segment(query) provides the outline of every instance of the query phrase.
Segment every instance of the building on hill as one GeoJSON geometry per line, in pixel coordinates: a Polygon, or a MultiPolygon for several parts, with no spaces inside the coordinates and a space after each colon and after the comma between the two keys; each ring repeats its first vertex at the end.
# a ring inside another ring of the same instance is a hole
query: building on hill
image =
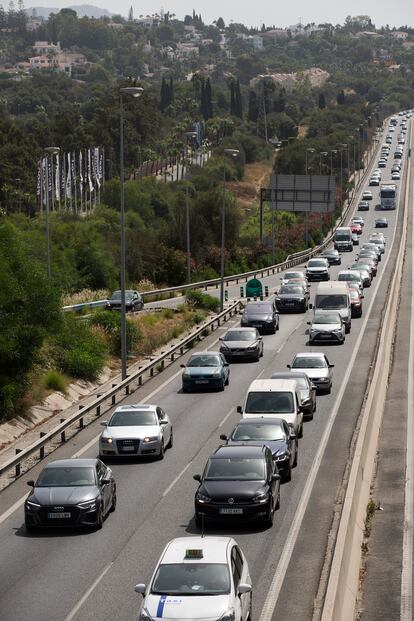
{"type": "Polygon", "coordinates": [[[395,39],[399,40],[400,41],[405,41],[408,37],[408,33],[403,31],[393,31],[392,33],[391,31],[391,36],[395,39]]]}
{"type": "Polygon", "coordinates": [[[55,55],[61,53],[62,51],[59,41],[55,44],[43,41],[36,41],[32,48],[35,55],[40,57],[42,56],[55,55]]]}

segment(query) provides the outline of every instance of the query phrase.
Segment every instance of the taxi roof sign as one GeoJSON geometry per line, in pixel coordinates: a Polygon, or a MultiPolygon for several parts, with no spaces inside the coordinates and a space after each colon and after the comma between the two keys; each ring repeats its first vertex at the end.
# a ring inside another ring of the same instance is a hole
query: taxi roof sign
{"type": "Polygon", "coordinates": [[[185,558],[188,559],[202,559],[203,557],[203,550],[201,549],[187,549],[186,551],[185,558]]]}

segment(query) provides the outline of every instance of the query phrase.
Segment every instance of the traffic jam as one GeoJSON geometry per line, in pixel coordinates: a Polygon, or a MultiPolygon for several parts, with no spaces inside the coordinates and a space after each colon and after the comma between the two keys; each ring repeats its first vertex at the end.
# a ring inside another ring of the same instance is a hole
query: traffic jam
{"type": "MultiPolygon", "coordinates": [[[[300,465],[300,446],[306,439],[306,428],[318,414],[318,403],[335,389],[335,365],[331,360],[334,352],[343,346],[354,325],[364,316],[364,291],[374,283],[387,249],[388,214],[394,213],[398,206],[409,111],[391,118],[384,145],[380,146],[377,165],[368,179],[348,225],[337,228],[330,247],[308,261],[306,265],[290,269],[283,274],[276,290],[267,298],[248,299],[237,322],[224,333],[215,349],[194,350],[181,366],[180,392],[183,400],[189,392],[223,391],[237,378],[239,362],[258,364],[267,348],[266,341],[279,330],[287,314],[304,314],[305,337],[302,350],[296,352],[287,366],[275,368],[269,376],[255,379],[246,388],[244,400],[235,406],[239,419],[229,433],[219,433],[218,446],[208,457],[203,470],[193,474],[194,492],[194,523],[200,534],[176,538],[167,543],[147,583],[136,583],[135,590],[143,600],[137,603],[139,620],[174,619],[213,619],[223,621],[252,621],[253,586],[246,555],[233,535],[235,526],[272,528],[285,491],[300,465]],[[226,529],[226,535],[208,534],[213,525],[226,529]],[[368,224],[362,213],[375,211],[368,224]]],[[[120,459],[164,460],[174,448],[174,432],[172,420],[164,408],[151,402],[117,406],[102,426],[95,458],[74,458],[49,461],[36,480],[28,481],[30,492],[24,504],[25,526],[28,532],[64,527],[103,528],[106,519],[116,519],[117,487],[111,464],[120,459]]]]}

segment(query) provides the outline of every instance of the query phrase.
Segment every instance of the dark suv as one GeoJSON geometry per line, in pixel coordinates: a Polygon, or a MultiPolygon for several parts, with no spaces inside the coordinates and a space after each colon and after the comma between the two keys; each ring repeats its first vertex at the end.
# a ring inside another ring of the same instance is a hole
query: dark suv
{"type": "Polygon", "coordinates": [[[274,300],[270,301],[248,302],[242,314],[241,325],[243,327],[255,327],[261,332],[269,332],[274,334],[279,328],[279,317],[274,300]]]}
{"type": "Polygon", "coordinates": [[[243,521],[260,520],[271,526],[273,522],[273,516],[280,504],[280,475],[269,446],[235,446],[221,446],[209,457],[203,475],[194,475],[194,479],[200,483],[195,496],[195,517],[196,525],[200,527],[203,519],[232,521],[233,520],[243,521]]]}

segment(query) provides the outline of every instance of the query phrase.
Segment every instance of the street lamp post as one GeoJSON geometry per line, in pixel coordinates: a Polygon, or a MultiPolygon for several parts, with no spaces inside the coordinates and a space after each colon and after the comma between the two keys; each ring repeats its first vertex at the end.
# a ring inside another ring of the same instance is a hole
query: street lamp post
{"type": "MultiPolygon", "coordinates": [[[[307,148],[305,152],[305,175],[309,174],[308,173],[308,153],[312,154],[315,152],[315,148],[307,148]]],[[[304,216],[305,230],[305,245],[307,244],[308,236],[308,212],[305,212],[304,216]]]]}
{"type": "Polygon", "coordinates": [[[49,156],[52,156],[51,169],[52,167],[52,182],[51,186],[52,198],[52,205],[53,203],[53,195],[54,191],[53,184],[53,156],[60,152],[60,147],[46,147],[44,150],[46,154],[46,165],[45,170],[46,180],[46,210],[45,214],[46,236],[46,246],[47,268],[48,279],[51,280],[51,264],[50,241],[49,209],[49,156]]]}
{"type": "MultiPolygon", "coordinates": [[[[188,171],[188,141],[187,144],[187,156],[185,180],[186,180],[186,243],[187,265],[187,283],[190,284],[191,282],[191,253],[190,230],[190,224],[189,201],[188,171]]],[[[185,132],[187,139],[193,139],[197,137],[197,132],[185,132]]]]}
{"type": "Polygon", "coordinates": [[[348,144],[344,143],[339,145],[340,147],[340,195],[341,203],[340,201],[341,212],[342,214],[343,202],[343,151],[346,147],[347,149],[347,145],[348,144]]]}
{"type": "Polygon", "coordinates": [[[120,89],[119,93],[120,97],[120,227],[121,231],[120,238],[120,273],[121,295],[121,379],[124,380],[127,376],[127,349],[126,326],[126,271],[125,260],[126,256],[125,243],[125,207],[124,184],[124,131],[123,96],[130,96],[137,98],[143,93],[143,89],[139,87],[125,87],[120,89]]]}
{"type": "MultiPolygon", "coordinates": [[[[333,155],[335,155],[339,152],[335,149],[332,149],[330,152],[330,175],[332,178],[333,174],[333,155]]],[[[333,230],[333,224],[332,211],[330,214],[330,221],[332,232],[333,230]]],[[[336,202],[336,195],[335,197],[335,204],[336,202]]]]}
{"type": "MultiPolygon", "coordinates": [[[[220,311],[222,312],[224,309],[224,269],[225,247],[225,204],[226,182],[226,172],[225,163],[224,161],[223,172],[223,187],[221,223],[221,254],[220,277],[220,311]]],[[[224,149],[224,153],[232,158],[236,158],[239,154],[239,150],[227,148],[228,149],[224,149]]]]}
{"type": "Polygon", "coordinates": [[[327,156],[328,154],[328,152],[324,151],[319,153],[319,159],[320,175],[322,175],[322,158],[327,156]]]}

